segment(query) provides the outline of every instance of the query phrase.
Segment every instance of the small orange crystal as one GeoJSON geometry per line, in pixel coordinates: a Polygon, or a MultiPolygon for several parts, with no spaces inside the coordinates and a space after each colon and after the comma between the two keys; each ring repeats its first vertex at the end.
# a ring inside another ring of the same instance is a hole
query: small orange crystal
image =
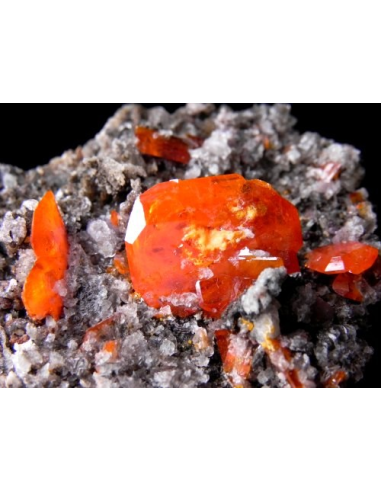
{"type": "Polygon", "coordinates": [[[190,160],[189,146],[179,138],[171,136],[172,137],[163,136],[157,131],[144,127],[137,127],[135,130],[135,135],[137,138],[137,146],[139,151],[143,154],[166,159],[183,164],[188,164],[190,160]]]}
{"type": "Polygon", "coordinates": [[[108,318],[86,330],[83,342],[85,344],[91,342],[98,342],[104,339],[110,338],[112,333],[113,328],[115,321],[115,316],[111,316],[113,317],[108,318]]]}
{"type": "Polygon", "coordinates": [[[253,348],[247,340],[231,333],[229,330],[219,330],[215,332],[217,344],[222,361],[225,374],[226,374],[234,387],[244,387],[250,375],[253,359],[253,348]]]}
{"type": "Polygon", "coordinates": [[[339,274],[335,279],[332,285],[333,290],[339,295],[346,298],[359,302],[362,302],[364,299],[364,294],[369,287],[367,283],[364,278],[360,275],[355,275],[348,273],[343,274],[339,274]]]}
{"type": "Polygon", "coordinates": [[[285,265],[290,273],[299,271],[297,253],[302,245],[302,233],[297,209],[280,195],[268,184],[259,180],[248,181],[238,174],[183,181],[176,180],[156,185],[138,198],[131,214],[126,236],[126,248],[133,286],[149,306],[159,308],[170,305],[173,313],[180,316],[187,316],[201,310],[213,317],[219,318],[227,307],[243,293],[266,268],[277,268],[285,265]]]}
{"type": "Polygon", "coordinates": [[[106,353],[108,355],[108,359],[107,362],[114,362],[117,360],[118,352],[118,342],[115,340],[111,340],[106,342],[103,346],[102,351],[106,353]]]}
{"type": "Polygon", "coordinates": [[[377,249],[371,246],[357,242],[348,242],[346,243],[334,244],[318,248],[312,251],[308,256],[306,267],[317,272],[331,275],[332,274],[350,273],[358,275],[372,267],[376,260],[379,253],[377,249]]]}
{"type": "Polygon", "coordinates": [[[128,276],[129,274],[129,268],[125,252],[121,252],[116,254],[114,260],[114,265],[119,274],[123,276],[128,276]]]}
{"type": "Polygon", "coordinates": [[[115,227],[118,227],[119,225],[119,215],[116,210],[111,210],[110,217],[111,224],[115,227]]]}
{"type": "Polygon", "coordinates": [[[348,379],[348,376],[346,372],[342,370],[338,370],[327,379],[323,384],[325,388],[340,388],[340,385],[348,379]]]}
{"type": "Polygon", "coordinates": [[[61,317],[63,306],[63,301],[56,289],[58,281],[63,281],[67,267],[69,250],[66,229],[55,200],[54,194],[50,190],[44,196],[35,210],[32,223],[31,244],[37,258],[34,266],[28,276],[24,286],[22,297],[24,304],[29,316],[35,320],[41,320],[50,315],[56,320],[61,317]]]}
{"type": "Polygon", "coordinates": [[[270,360],[273,365],[278,371],[282,373],[287,381],[291,388],[304,388],[305,386],[301,381],[297,370],[293,367],[292,358],[291,352],[287,348],[283,347],[278,339],[267,338],[265,342],[262,345],[270,360]]]}

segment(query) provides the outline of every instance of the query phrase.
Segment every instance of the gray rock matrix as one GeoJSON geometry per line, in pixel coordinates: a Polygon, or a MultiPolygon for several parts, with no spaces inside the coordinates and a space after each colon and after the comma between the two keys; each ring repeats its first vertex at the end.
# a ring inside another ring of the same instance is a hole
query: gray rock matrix
{"type": "Polygon", "coordinates": [[[257,105],[248,110],[236,113],[226,106],[216,108],[210,104],[188,104],[172,114],[160,107],[149,110],[136,104],[122,107],[95,138],[76,150],[71,150],[42,167],[25,172],[15,167],[0,164],[0,387],[230,387],[231,383],[225,374],[214,338],[214,330],[229,329],[254,349],[254,357],[249,385],[255,387],[288,387],[287,380],[262,349],[259,334],[248,330],[246,320],[259,326],[266,315],[279,322],[282,345],[292,352],[294,366],[311,386],[319,387],[338,370],[344,370],[352,384],[360,380],[373,351],[366,341],[369,330],[368,306],[377,302],[381,295],[381,282],[377,273],[372,273],[364,302],[356,303],[338,296],[331,288],[332,278],[302,269],[301,275],[286,277],[284,270],[266,270],[250,289],[230,307],[221,320],[211,320],[200,314],[184,319],[172,317],[157,318],[157,313],[136,296],[129,281],[113,269],[113,257],[124,250],[124,238],[130,212],[137,196],[157,183],[177,178],[183,179],[237,172],[248,179],[258,178],[268,182],[299,209],[305,243],[299,259],[303,266],[306,252],[328,243],[356,240],[380,247],[375,231],[377,219],[363,189],[365,200],[361,209],[351,202],[349,194],[359,189],[363,175],[359,152],[349,145],[341,145],[313,133],[300,134],[294,129],[295,121],[287,105],[257,105]],[[21,298],[23,285],[35,258],[28,240],[34,208],[48,189],[54,192],[69,234],[70,254],[66,282],[59,288],[64,300],[64,316],[57,322],[50,318],[38,324],[27,317],[21,298]],[[204,139],[202,146],[191,151],[192,161],[186,166],[156,158],[142,156],[136,148],[134,129],[136,125],[148,126],[175,135],[197,135],[204,139]],[[112,317],[114,321],[107,329],[106,340],[117,340],[118,356],[112,357],[102,349],[104,340],[91,339],[84,343],[85,330],[112,317]],[[328,162],[340,163],[341,171],[339,179],[329,179],[322,166],[328,162]],[[114,208],[120,215],[119,227],[113,227],[109,214],[114,208]]]}

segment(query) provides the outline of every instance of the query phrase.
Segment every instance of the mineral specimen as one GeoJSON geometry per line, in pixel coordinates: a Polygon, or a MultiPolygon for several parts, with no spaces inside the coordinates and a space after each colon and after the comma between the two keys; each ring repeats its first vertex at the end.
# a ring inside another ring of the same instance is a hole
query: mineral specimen
{"type": "Polygon", "coordinates": [[[297,254],[303,243],[300,222],[296,208],[277,193],[270,185],[259,180],[248,181],[238,174],[183,181],[177,180],[157,185],[140,196],[135,203],[126,233],[126,247],[133,286],[150,306],[157,308],[169,305],[173,313],[180,316],[187,316],[201,310],[213,317],[219,318],[226,308],[242,294],[265,269],[286,267],[289,273],[299,272],[297,254]]]}
{"type": "Polygon", "coordinates": [[[0,164],[0,387],[335,387],[361,384],[379,329],[368,320],[372,305],[381,299],[381,265],[375,217],[365,189],[360,188],[363,172],[357,150],[309,132],[298,133],[288,105],[256,105],[239,113],[226,106],[189,104],[170,115],[164,108],[147,109],[138,105],[123,106],[92,141],[38,168],[27,171],[0,164]],[[331,245],[317,261],[319,272],[304,267],[323,245],[331,245]],[[125,237],[128,223],[127,247],[132,253],[129,269],[126,260],[125,237]],[[34,289],[37,267],[43,290],[34,289]],[[51,218],[58,235],[50,234],[51,218]],[[38,300],[38,310],[28,300],[38,300]]]}
{"type": "Polygon", "coordinates": [[[59,291],[59,282],[63,282],[68,262],[68,243],[66,229],[56,203],[54,194],[49,190],[42,199],[34,212],[31,236],[31,244],[37,259],[25,282],[22,297],[25,307],[30,318],[40,321],[50,315],[57,321],[63,312],[63,299],[59,291]]]}

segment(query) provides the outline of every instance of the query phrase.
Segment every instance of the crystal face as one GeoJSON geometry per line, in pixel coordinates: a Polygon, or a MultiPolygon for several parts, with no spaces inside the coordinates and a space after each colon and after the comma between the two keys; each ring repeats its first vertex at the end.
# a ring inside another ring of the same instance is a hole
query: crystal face
{"type": "Polygon", "coordinates": [[[141,195],[135,202],[126,234],[126,248],[133,286],[149,306],[156,308],[170,306],[174,315],[187,316],[202,310],[209,316],[219,318],[227,307],[242,294],[265,269],[285,266],[290,274],[299,271],[297,253],[302,245],[302,233],[297,209],[280,195],[268,184],[259,180],[248,181],[237,174],[182,181],[175,180],[157,185],[141,195]]]}

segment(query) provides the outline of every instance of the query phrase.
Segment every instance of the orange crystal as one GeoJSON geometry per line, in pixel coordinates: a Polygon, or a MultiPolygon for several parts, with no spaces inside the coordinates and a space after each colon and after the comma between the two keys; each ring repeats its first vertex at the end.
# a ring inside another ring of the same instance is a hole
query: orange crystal
{"type": "Polygon", "coordinates": [[[125,252],[116,254],[114,260],[114,265],[119,274],[123,276],[128,276],[129,274],[129,268],[125,252]]]}
{"type": "Polygon", "coordinates": [[[348,379],[348,376],[346,372],[342,370],[338,370],[332,375],[324,382],[324,387],[327,388],[340,388],[340,385],[348,379]]]}
{"type": "Polygon", "coordinates": [[[331,274],[352,273],[357,275],[362,273],[372,267],[376,260],[379,253],[377,249],[371,246],[357,242],[348,242],[346,243],[334,244],[318,248],[312,251],[308,256],[306,267],[317,272],[327,274],[331,274]]]}
{"type": "Polygon", "coordinates": [[[56,290],[57,282],[63,280],[67,267],[69,250],[66,229],[55,200],[54,194],[49,190],[41,200],[34,213],[32,225],[31,244],[37,258],[34,266],[28,276],[24,286],[22,297],[28,315],[35,320],[41,320],[50,315],[56,320],[61,317],[63,306],[63,300],[56,290]]]}
{"type": "Polygon", "coordinates": [[[190,160],[189,146],[183,141],[176,137],[169,137],[161,135],[159,132],[149,128],[143,127],[137,127],[135,130],[135,135],[137,138],[137,146],[139,151],[143,154],[166,159],[183,164],[188,164],[190,160]]]}
{"type": "Polygon", "coordinates": [[[259,180],[248,181],[238,174],[183,181],[176,180],[156,185],[138,198],[131,214],[126,236],[126,248],[133,286],[149,306],[159,308],[170,305],[173,313],[180,316],[187,316],[201,310],[215,318],[220,317],[227,307],[243,293],[266,268],[277,268],[285,265],[291,274],[299,271],[297,253],[303,244],[299,217],[296,208],[281,196],[268,184],[259,180]]]}
{"type": "Polygon", "coordinates": [[[364,299],[364,293],[370,288],[364,278],[360,275],[355,275],[348,273],[344,273],[346,274],[341,274],[336,277],[332,285],[333,290],[339,295],[346,298],[359,302],[362,302],[364,299]]]}
{"type": "Polygon", "coordinates": [[[101,351],[102,352],[104,352],[107,357],[106,359],[108,363],[111,363],[116,361],[118,356],[118,342],[115,340],[111,340],[106,342],[105,343],[101,351]]]}
{"type": "Polygon", "coordinates": [[[107,319],[86,330],[83,342],[85,344],[91,342],[98,342],[104,339],[111,337],[112,330],[115,322],[115,316],[113,316],[107,319]]]}
{"type": "Polygon", "coordinates": [[[226,374],[234,387],[244,387],[250,375],[253,359],[253,347],[245,340],[227,330],[219,330],[215,332],[217,344],[222,361],[225,374],[226,374]]]}
{"type": "Polygon", "coordinates": [[[291,388],[304,388],[305,386],[301,381],[297,370],[293,368],[291,352],[287,348],[283,347],[278,339],[267,338],[266,342],[262,344],[265,351],[269,357],[271,362],[275,368],[281,372],[284,376],[291,388]]]}
{"type": "Polygon", "coordinates": [[[115,227],[118,227],[119,225],[119,215],[116,210],[111,210],[110,217],[111,224],[115,227]]]}

